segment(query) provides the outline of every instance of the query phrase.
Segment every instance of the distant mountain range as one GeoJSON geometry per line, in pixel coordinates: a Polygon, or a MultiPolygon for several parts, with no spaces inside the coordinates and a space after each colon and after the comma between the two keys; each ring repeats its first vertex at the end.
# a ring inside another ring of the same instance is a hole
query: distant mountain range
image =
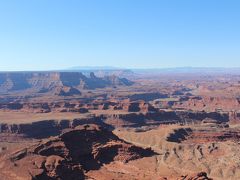
{"type": "Polygon", "coordinates": [[[240,69],[240,67],[233,67],[229,68],[219,67],[175,67],[171,68],[157,68],[147,69],[149,68],[143,69],[133,69],[131,70],[138,71],[155,71],[170,72],[174,71],[175,73],[175,71],[180,72],[193,72],[200,71],[205,72],[203,71],[214,72],[224,72],[239,71],[240,69]]]}
{"type": "Polygon", "coordinates": [[[90,72],[94,72],[95,75],[99,77],[110,76],[114,75],[116,76],[123,77],[127,78],[132,76],[134,74],[132,70],[128,69],[115,67],[107,66],[80,66],[76,67],[72,67],[68,69],[63,70],[63,71],[68,72],[81,72],[85,75],[88,76],[90,72]]]}
{"type": "Polygon", "coordinates": [[[66,70],[119,70],[121,69],[122,70],[126,68],[121,68],[110,66],[76,66],[74,67],[69,68],[66,70]]]}
{"type": "Polygon", "coordinates": [[[212,75],[217,74],[235,74],[240,75],[240,69],[239,67],[233,68],[214,67],[177,67],[175,68],[165,68],[147,69],[132,69],[132,71],[136,74],[193,74],[197,75],[206,74],[212,75]]]}
{"type": "Polygon", "coordinates": [[[122,68],[107,66],[96,66],[94,67],[88,66],[84,67],[73,67],[66,70],[69,71],[73,71],[90,72],[94,72],[98,75],[103,76],[104,74],[106,75],[110,75],[114,74],[122,76],[130,76],[134,74],[134,73],[139,74],[145,73],[149,74],[153,73],[154,74],[162,73],[166,74],[171,73],[204,73],[211,74],[215,73],[234,74],[240,74],[240,67],[233,67],[229,68],[221,67],[183,67],[163,68],[136,68],[122,68]]]}

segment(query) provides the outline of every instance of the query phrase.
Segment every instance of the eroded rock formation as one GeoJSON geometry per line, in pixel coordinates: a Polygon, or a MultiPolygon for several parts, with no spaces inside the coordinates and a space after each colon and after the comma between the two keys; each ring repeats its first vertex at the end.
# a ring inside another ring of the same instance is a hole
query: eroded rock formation
{"type": "Polygon", "coordinates": [[[85,179],[85,172],[87,171],[99,169],[102,165],[117,161],[125,163],[129,161],[148,156],[152,156],[154,153],[149,149],[144,149],[127,143],[120,139],[111,132],[96,125],[90,124],[92,125],[77,126],[74,130],[70,130],[57,137],[49,139],[11,154],[1,160],[1,169],[0,176],[7,180],[21,179],[40,179],[44,180],[47,179],[78,180],[85,179]]]}
{"type": "Polygon", "coordinates": [[[100,78],[97,77],[91,72],[90,77],[88,77],[79,72],[18,72],[11,72],[7,73],[0,73],[0,93],[3,93],[15,91],[27,91],[43,93],[54,91],[55,93],[56,88],[63,88],[63,95],[67,95],[64,89],[70,88],[70,95],[73,91],[76,95],[76,90],[72,88],[83,89],[89,89],[104,88],[110,86],[114,87],[120,85],[129,86],[134,83],[125,78],[120,78],[116,76],[108,76],[100,78]]]}

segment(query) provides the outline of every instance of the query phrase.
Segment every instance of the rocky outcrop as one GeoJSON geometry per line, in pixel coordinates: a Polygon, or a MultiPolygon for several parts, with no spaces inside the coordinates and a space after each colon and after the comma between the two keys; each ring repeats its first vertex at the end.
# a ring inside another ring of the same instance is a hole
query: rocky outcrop
{"type": "Polygon", "coordinates": [[[157,112],[158,110],[151,105],[152,104],[147,103],[144,101],[136,101],[134,102],[123,103],[119,105],[122,107],[120,108],[128,112],[139,112],[146,113],[150,112],[154,113],[152,112],[157,112]]]}
{"type": "Polygon", "coordinates": [[[111,132],[95,125],[86,125],[82,126],[79,126],[74,129],[64,133],[59,136],[24,149],[16,152],[0,161],[5,164],[1,168],[1,177],[7,177],[13,180],[18,178],[21,179],[55,179],[74,180],[85,179],[85,172],[87,171],[100,169],[103,164],[108,164],[115,161],[126,163],[129,161],[145,157],[155,155],[150,149],[144,149],[127,143],[120,139],[111,132]]]}
{"type": "Polygon", "coordinates": [[[61,88],[58,94],[57,92],[56,95],[63,96],[68,96],[81,95],[81,93],[78,89],[71,87],[63,87],[65,88],[61,88]]]}
{"type": "Polygon", "coordinates": [[[197,173],[189,175],[184,175],[177,179],[180,180],[214,180],[211,178],[209,178],[206,172],[200,172],[198,173],[197,173]]]}

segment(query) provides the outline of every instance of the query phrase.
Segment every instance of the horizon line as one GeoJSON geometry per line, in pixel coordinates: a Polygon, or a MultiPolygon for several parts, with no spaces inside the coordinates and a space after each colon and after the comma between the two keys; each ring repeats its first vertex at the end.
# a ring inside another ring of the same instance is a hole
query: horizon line
{"type": "Polygon", "coordinates": [[[78,71],[83,70],[81,71],[100,70],[155,70],[174,69],[227,69],[240,69],[240,65],[239,67],[224,67],[218,66],[220,67],[205,66],[207,67],[201,66],[185,66],[167,67],[145,67],[147,68],[141,67],[132,68],[130,67],[121,67],[103,66],[76,66],[72,67],[63,69],[57,69],[43,70],[45,69],[39,70],[4,70],[0,70],[0,72],[53,72],[70,71],[78,71]]]}

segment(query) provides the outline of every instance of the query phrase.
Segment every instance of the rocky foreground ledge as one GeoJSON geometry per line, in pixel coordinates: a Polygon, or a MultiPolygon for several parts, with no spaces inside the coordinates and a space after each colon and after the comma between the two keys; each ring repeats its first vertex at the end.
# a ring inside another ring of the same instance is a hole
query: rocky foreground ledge
{"type": "Polygon", "coordinates": [[[74,180],[85,179],[85,172],[87,171],[100,169],[103,164],[107,164],[115,161],[126,162],[140,158],[154,155],[154,152],[150,149],[144,149],[127,143],[120,139],[111,132],[104,129],[96,125],[85,125],[83,126],[78,126],[73,130],[71,130],[49,140],[43,141],[30,147],[27,147],[4,157],[1,161],[1,177],[7,180],[20,179],[69,179],[74,180]]]}
{"type": "MultiPolygon", "coordinates": [[[[144,158],[155,156],[157,154],[149,148],[141,148],[126,142],[120,139],[110,131],[96,124],[86,124],[84,125],[79,125],[73,129],[69,129],[62,133],[61,135],[44,140],[39,141],[39,142],[0,157],[0,176],[2,180],[13,180],[17,179],[24,180],[32,179],[43,180],[54,180],[52,179],[66,180],[99,179],[95,177],[99,172],[104,174],[100,179],[107,179],[109,172],[112,177],[117,173],[108,169],[108,173],[104,173],[104,169],[113,167],[117,165],[121,166],[125,166],[125,168],[132,168],[133,172],[136,171],[134,176],[127,173],[128,172],[117,174],[118,177],[122,176],[122,179],[148,179],[141,176],[138,169],[128,165],[129,162],[144,158]]],[[[209,179],[206,173],[203,172],[191,175],[185,175],[174,179],[209,179]]],[[[157,177],[157,179],[169,179],[162,177],[157,177]]]]}

